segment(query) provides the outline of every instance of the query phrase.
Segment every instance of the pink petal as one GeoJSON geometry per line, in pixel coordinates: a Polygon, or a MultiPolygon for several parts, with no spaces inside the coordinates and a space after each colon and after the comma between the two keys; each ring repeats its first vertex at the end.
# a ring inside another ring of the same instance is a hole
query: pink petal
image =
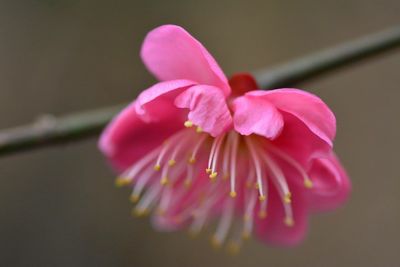
{"type": "Polygon", "coordinates": [[[276,89],[278,90],[264,91],[252,91],[247,94],[261,97],[273,104],[280,110],[284,111],[293,115],[300,119],[313,133],[332,146],[332,140],[334,139],[336,132],[336,120],[334,115],[327,105],[318,97],[310,93],[296,89],[276,89]]]}
{"type": "Polygon", "coordinates": [[[323,158],[315,159],[312,164],[309,173],[309,175],[313,182],[313,187],[310,196],[310,205],[314,211],[322,211],[335,209],[344,203],[348,198],[351,189],[351,185],[348,176],[346,172],[337,158],[332,152],[328,158],[323,158]]]}
{"type": "Polygon", "coordinates": [[[227,130],[232,126],[232,118],[228,108],[223,94],[217,87],[205,85],[197,85],[188,89],[177,97],[175,101],[176,106],[183,108],[188,108],[190,111],[187,118],[196,125],[200,126],[204,131],[209,133],[215,137],[227,130]]]}
{"type": "Polygon", "coordinates": [[[306,203],[302,191],[304,188],[294,186],[291,186],[292,198],[292,205],[294,220],[294,225],[290,228],[284,223],[285,215],[281,198],[278,194],[275,188],[269,190],[268,206],[267,211],[267,218],[263,219],[257,217],[256,224],[256,235],[262,240],[270,244],[288,246],[296,245],[302,241],[307,233],[308,223],[308,217],[306,203]]]}
{"type": "Polygon", "coordinates": [[[179,26],[171,25],[164,25],[152,30],[146,37],[142,46],[141,55],[142,59],[149,70],[161,81],[181,79],[186,79],[195,81],[200,84],[212,85],[221,89],[225,96],[230,95],[230,88],[227,80],[224,74],[214,59],[198,40],[192,37],[189,33],[179,26]]]}
{"type": "Polygon", "coordinates": [[[137,114],[136,109],[137,102],[133,102],[128,106],[119,114],[115,117],[102,134],[99,141],[99,148],[109,159],[114,167],[122,171],[131,165],[136,161],[158,146],[169,136],[181,128],[184,120],[180,110],[175,107],[163,106],[160,102],[160,107],[164,112],[159,114],[157,122],[147,123],[142,120],[141,116],[137,114]]]}
{"type": "Polygon", "coordinates": [[[157,120],[160,113],[163,114],[163,107],[161,104],[173,106],[173,101],[175,97],[186,89],[196,84],[195,82],[188,80],[172,80],[170,81],[160,82],[145,90],[138,96],[136,108],[136,112],[142,116],[148,122],[157,120]],[[158,105],[154,105],[154,101],[158,101],[158,105]]]}
{"type": "Polygon", "coordinates": [[[278,110],[271,104],[269,102],[254,96],[243,96],[235,99],[232,106],[233,112],[234,126],[236,131],[243,135],[257,134],[270,139],[275,139],[280,133],[284,124],[282,116],[278,110]]]}
{"type": "Polygon", "coordinates": [[[276,139],[272,141],[272,144],[289,155],[291,157],[297,161],[306,169],[307,169],[312,159],[318,157],[324,156],[330,153],[331,149],[330,145],[321,139],[316,135],[297,117],[285,112],[281,112],[284,120],[284,127],[280,135],[276,139]]]}

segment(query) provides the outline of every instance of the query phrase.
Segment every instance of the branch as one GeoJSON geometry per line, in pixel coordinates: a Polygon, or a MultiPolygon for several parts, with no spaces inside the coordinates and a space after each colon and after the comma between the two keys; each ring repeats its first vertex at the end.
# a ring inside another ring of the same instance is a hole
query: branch
{"type": "Polygon", "coordinates": [[[340,67],[344,67],[368,58],[379,55],[387,51],[400,45],[400,26],[350,42],[313,54],[301,58],[294,61],[279,66],[270,70],[267,69],[255,72],[256,79],[262,88],[269,89],[287,87],[310,79],[337,69],[340,67]]]}
{"type": "Polygon", "coordinates": [[[65,116],[57,118],[51,115],[47,115],[40,118],[32,124],[2,131],[0,134],[0,156],[8,154],[32,149],[61,143],[65,143],[97,135],[112,118],[115,114],[123,108],[123,104],[118,106],[110,107],[65,116]]]}
{"type": "MultiPolygon", "coordinates": [[[[387,51],[400,45],[400,26],[396,28],[376,34],[351,42],[314,54],[299,59],[277,67],[271,70],[264,70],[255,72],[255,77],[262,88],[269,89],[290,86],[294,84],[308,80],[317,76],[339,68],[382,53],[387,51]]],[[[49,115],[40,119],[33,124],[6,130],[0,132],[0,156],[9,154],[57,144],[70,142],[81,139],[98,135],[104,127],[111,119],[124,105],[119,105],[57,118],[49,115]]]]}

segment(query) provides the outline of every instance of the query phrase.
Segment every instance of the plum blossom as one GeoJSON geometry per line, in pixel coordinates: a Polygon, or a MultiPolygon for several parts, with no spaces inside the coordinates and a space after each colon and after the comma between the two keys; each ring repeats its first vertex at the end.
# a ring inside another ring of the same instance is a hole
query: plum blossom
{"type": "Polygon", "coordinates": [[[110,123],[100,138],[99,147],[118,172],[117,184],[132,186],[131,200],[136,203],[133,214],[140,215],[151,213],[154,226],[159,230],[170,231],[186,228],[192,233],[199,233],[209,222],[216,222],[216,229],[211,241],[216,247],[226,243],[233,250],[238,249],[243,240],[253,235],[265,242],[280,245],[296,245],[303,239],[307,231],[308,218],[311,213],[338,208],[347,199],[350,188],[348,176],[332,149],[336,130],[336,119],[329,107],[318,97],[302,90],[285,88],[266,91],[261,90],[250,74],[242,73],[234,75],[228,80],[219,66],[203,45],[182,28],[174,25],[164,25],[153,30],[146,36],[141,51],[142,60],[150,72],[158,79],[158,83],[145,90],[110,123]]]}

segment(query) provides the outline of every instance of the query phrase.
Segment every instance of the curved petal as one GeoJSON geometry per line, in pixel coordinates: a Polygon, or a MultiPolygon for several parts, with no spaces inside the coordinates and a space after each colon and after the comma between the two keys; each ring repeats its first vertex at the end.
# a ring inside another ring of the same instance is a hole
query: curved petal
{"type": "Polygon", "coordinates": [[[227,130],[232,126],[232,118],[226,103],[224,96],[220,90],[214,86],[202,85],[198,85],[190,88],[183,92],[174,100],[177,107],[189,109],[188,119],[196,125],[200,126],[204,131],[209,133],[215,137],[227,130]]]}
{"type": "Polygon", "coordinates": [[[327,158],[319,158],[314,160],[309,171],[309,175],[313,182],[313,187],[311,190],[310,199],[310,205],[313,211],[322,211],[335,209],[344,203],[348,198],[351,188],[351,184],[346,172],[337,158],[332,151],[332,154],[327,158]]]}
{"type": "Polygon", "coordinates": [[[230,95],[230,88],[226,77],[214,59],[198,40],[194,38],[186,31],[181,27],[174,25],[164,25],[152,30],[146,37],[142,46],[141,53],[142,59],[149,70],[161,81],[180,79],[186,79],[196,81],[197,83],[211,85],[220,88],[225,96],[230,95]]]}
{"type": "Polygon", "coordinates": [[[275,139],[280,133],[284,124],[282,116],[278,110],[273,105],[266,101],[257,97],[243,96],[235,99],[232,106],[233,111],[234,129],[243,135],[257,134],[270,139],[275,139]]]}
{"type": "Polygon", "coordinates": [[[277,90],[265,91],[253,91],[248,93],[248,95],[259,96],[273,104],[280,110],[284,111],[293,115],[300,119],[313,133],[332,146],[332,140],[334,139],[336,132],[336,120],[334,115],[327,105],[318,97],[310,93],[296,89],[275,89],[277,90]]]}
{"type": "Polygon", "coordinates": [[[312,158],[323,157],[330,154],[331,148],[328,144],[313,133],[301,120],[294,116],[290,114],[285,112],[281,112],[284,120],[284,127],[280,135],[276,139],[272,141],[272,145],[273,145],[286,153],[291,157],[302,165],[307,170],[312,158]]]}
{"type": "Polygon", "coordinates": [[[153,121],[157,121],[160,114],[163,115],[163,108],[169,103],[170,106],[173,107],[173,101],[175,97],[186,89],[196,84],[195,82],[188,80],[172,80],[170,81],[160,82],[145,90],[138,96],[136,108],[136,112],[142,116],[142,118],[148,122],[153,121]],[[155,106],[152,103],[157,100],[159,107],[155,106]],[[164,106],[161,105],[163,102],[164,106]]]}
{"type": "Polygon", "coordinates": [[[184,118],[180,110],[175,107],[166,106],[162,107],[162,103],[158,103],[158,108],[162,108],[163,113],[160,113],[156,122],[148,123],[144,122],[141,117],[136,111],[137,102],[133,102],[117,115],[102,133],[99,142],[99,148],[106,156],[117,170],[122,171],[133,164],[137,160],[147,154],[148,152],[157,147],[168,137],[183,127],[184,118]]]}
{"type": "Polygon", "coordinates": [[[284,223],[285,217],[282,201],[274,187],[267,192],[269,192],[267,213],[267,217],[263,219],[257,217],[255,230],[258,238],[268,243],[276,245],[291,246],[298,244],[303,240],[307,232],[308,226],[308,211],[306,205],[306,203],[301,191],[304,189],[293,186],[291,187],[292,197],[292,204],[294,225],[290,227],[284,223]]]}

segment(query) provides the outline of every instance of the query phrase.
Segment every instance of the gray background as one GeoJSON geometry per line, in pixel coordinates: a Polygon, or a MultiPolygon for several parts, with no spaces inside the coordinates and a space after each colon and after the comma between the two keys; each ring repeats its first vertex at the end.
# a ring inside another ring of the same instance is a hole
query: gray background
{"type": "MultiPolygon", "coordinates": [[[[154,232],[146,219],[130,218],[129,190],[113,188],[113,174],[98,151],[94,140],[0,158],[0,266],[275,266],[399,266],[400,184],[399,156],[400,146],[399,106],[400,90],[400,50],[367,62],[341,70],[302,86],[322,97],[336,113],[338,121],[337,151],[351,176],[354,189],[349,204],[333,213],[313,217],[308,238],[301,246],[290,249],[266,247],[253,239],[246,244],[240,255],[233,257],[210,249],[207,234],[192,242],[184,232],[169,234],[154,232]]],[[[228,74],[267,67],[341,42],[395,25],[400,22],[400,4],[398,0],[278,1],[163,1],[159,0],[133,1],[24,0],[26,1],[0,1],[0,127],[4,128],[26,123],[45,113],[62,114],[130,101],[142,90],[154,82],[140,61],[138,52],[145,33],[159,24],[173,23],[182,25],[203,42],[228,74]]]]}

